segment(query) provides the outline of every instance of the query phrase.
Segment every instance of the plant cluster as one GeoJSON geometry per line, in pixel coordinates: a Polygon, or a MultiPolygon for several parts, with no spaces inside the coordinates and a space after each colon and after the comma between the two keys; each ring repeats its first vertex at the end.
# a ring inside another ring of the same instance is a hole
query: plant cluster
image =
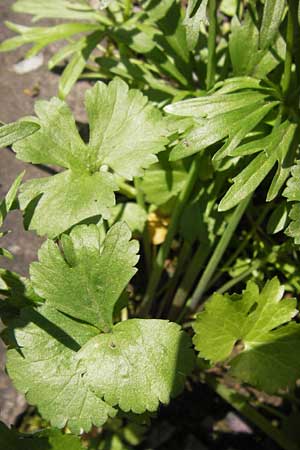
{"type": "MultiPolygon", "coordinates": [[[[189,0],[185,6],[180,0],[149,1],[113,0],[16,0],[13,10],[33,15],[33,20],[62,18],[58,25],[29,27],[13,23],[5,23],[17,35],[0,43],[0,51],[9,51],[29,43],[28,58],[55,41],[64,42],[48,62],[49,69],[63,65],[57,98],[36,101],[34,115],[0,127],[0,148],[11,146],[18,160],[55,168],[56,174],[23,182],[21,173],[0,205],[0,225],[11,208],[23,211],[24,227],[46,237],[27,279],[5,269],[0,271],[1,317],[6,326],[2,336],[8,347],[7,370],[15,385],[53,428],[27,435],[1,427],[0,437],[12,450],[20,449],[25,441],[31,448],[80,449],[83,443],[75,436],[110,422],[115,417],[146,421],[162,405],[183,390],[187,376],[203,380],[286,450],[300,448],[283,430],[270,423],[253,403],[253,397],[230,389],[224,380],[231,377],[247,388],[251,386],[268,394],[293,397],[300,374],[300,327],[296,300],[300,287],[299,263],[300,223],[300,101],[300,63],[299,54],[300,4],[292,0],[189,0]],[[79,78],[93,79],[93,86],[85,92],[85,107],[88,119],[88,137],[81,134],[65,98],[79,78]],[[75,434],[65,434],[55,428],[75,434]]],[[[3,256],[10,257],[8,250],[0,249],[3,256]]]]}

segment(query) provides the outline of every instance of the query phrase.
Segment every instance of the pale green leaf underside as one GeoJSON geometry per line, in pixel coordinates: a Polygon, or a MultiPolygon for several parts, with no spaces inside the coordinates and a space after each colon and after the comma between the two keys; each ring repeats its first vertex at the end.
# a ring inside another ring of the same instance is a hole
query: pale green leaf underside
{"type": "Polygon", "coordinates": [[[32,263],[30,269],[31,278],[35,291],[50,305],[71,316],[92,324],[102,330],[109,330],[112,326],[114,306],[130,280],[137,271],[134,267],[138,260],[138,241],[130,241],[131,234],[127,224],[119,222],[111,227],[103,243],[100,240],[100,232],[96,225],[81,225],[74,228],[69,236],[63,234],[62,245],[63,255],[60,251],[58,246],[51,240],[45,242],[39,252],[39,262],[32,263]]]}
{"type": "Polygon", "coordinates": [[[76,434],[82,429],[88,431],[92,424],[99,426],[117,411],[112,407],[117,405],[122,409],[141,413],[147,410],[153,411],[158,407],[159,401],[166,403],[182,389],[185,377],[193,368],[194,358],[190,340],[181,330],[179,325],[161,320],[147,320],[132,319],[114,326],[112,332],[100,335],[95,328],[72,319],[46,305],[36,310],[24,309],[19,327],[15,331],[15,337],[21,352],[14,349],[8,351],[7,370],[16,387],[25,394],[29,403],[36,404],[44,418],[50,420],[52,425],[60,428],[66,425],[76,434]]]}
{"type": "Polygon", "coordinates": [[[61,428],[67,425],[73,433],[79,433],[82,429],[88,432],[93,424],[99,426],[106,422],[108,416],[113,416],[116,411],[109,405],[90,391],[83,380],[82,372],[78,367],[76,353],[82,345],[95,336],[98,331],[93,327],[75,321],[47,306],[43,306],[38,310],[22,309],[20,327],[14,331],[18,346],[22,348],[20,352],[14,349],[8,351],[7,360],[7,370],[16,388],[25,394],[29,403],[37,405],[39,411],[45,419],[50,421],[52,426],[61,428]]]}
{"type": "Polygon", "coordinates": [[[182,390],[186,375],[192,370],[194,359],[188,336],[182,332],[177,324],[162,320],[154,320],[132,319],[125,322],[121,322],[113,327],[112,333],[102,334],[90,340],[80,351],[77,356],[85,373],[84,378],[93,392],[102,397],[111,405],[118,405],[123,410],[142,414],[145,410],[154,411],[158,408],[159,402],[167,404],[171,396],[175,396],[182,390]]]}
{"type": "Polygon", "coordinates": [[[56,98],[49,101],[38,101],[35,108],[40,128],[35,134],[19,141],[13,147],[19,159],[36,164],[51,164],[60,166],[69,170],[50,178],[31,180],[23,186],[20,201],[22,209],[29,209],[30,202],[35,199],[38,206],[30,204],[32,217],[29,224],[29,228],[53,238],[77,223],[92,216],[101,215],[107,219],[109,215],[109,208],[115,204],[114,191],[118,189],[113,176],[108,169],[128,179],[142,174],[144,169],[157,160],[155,154],[163,150],[167,141],[165,124],[158,109],[148,103],[147,98],[135,89],[129,90],[126,83],[116,77],[109,85],[99,82],[91,89],[86,92],[86,106],[89,120],[90,132],[89,144],[85,144],[80,137],[73,117],[66,103],[56,98]]]}
{"type": "Polygon", "coordinates": [[[281,387],[285,387],[295,380],[296,372],[300,377],[300,360],[295,364],[294,352],[297,350],[295,346],[290,357],[288,350],[282,359],[282,345],[292,349],[294,340],[300,341],[300,329],[299,325],[290,324],[282,328],[278,328],[292,319],[296,313],[296,301],[292,299],[281,299],[283,294],[283,288],[275,278],[265,284],[261,292],[255,283],[249,282],[246,289],[241,296],[233,296],[214,294],[206,306],[204,311],[198,314],[194,327],[195,332],[194,343],[201,356],[214,363],[225,360],[230,357],[236,343],[242,341],[245,349],[230,362],[233,374],[269,392],[274,391],[281,387]],[[281,341],[281,332],[284,336],[284,345],[281,341]],[[263,356],[266,352],[268,357],[265,362],[263,356]],[[273,377],[272,384],[269,380],[273,377]]]}

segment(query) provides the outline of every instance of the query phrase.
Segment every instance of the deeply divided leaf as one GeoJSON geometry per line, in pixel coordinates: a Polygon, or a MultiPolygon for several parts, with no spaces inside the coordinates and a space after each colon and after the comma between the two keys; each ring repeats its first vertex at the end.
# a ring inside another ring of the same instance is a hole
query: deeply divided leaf
{"type": "Polygon", "coordinates": [[[300,375],[300,362],[298,349],[300,344],[300,324],[289,323],[297,312],[295,299],[287,298],[282,299],[283,289],[276,277],[265,284],[261,292],[255,282],[249,282],[242,295],[228,295],[214,294],[211,299],[206,305],[204,311],[198,314],[194,327],[195,332],[194,343],[201,356],[213,363],[227,360],[231,367],[231,373],[235,376],[268,392],[275,392],[279,389],[292,385],[300,375]],[[237,344],[238,355],[234,349],[237,344]],[[238,349],[242,345],[242,350],[238,349]]]}
{"type": "Polygon", "coordinates": [[[147,99],[138,90],[129,90],[125,82],[115,78],[108,86],[100,82],[96,83],[94,87],[86,92],[86,105],[90,128],[89,144],[85,144],[78,133],[73,116],[65,103],[55,98],[49,101],[41,101],[36,103],[36,112],[41,130],[13,145],[19,159],[36,164],[55,164],[68,170],[50,178],[31,180],[23,185],[20,200],[21,207],[25,212],[26,219],[30,229],[34,229],[40,234],[55,237],[77,223],[92,216],[102,216],[108,219],[109,209],[115,202],[114,193],[118,188],[112,172],[128,179],[141,175],[144,169],[157,160],[155,154],[163,150],[167,141],[165,124],[158,109],[148,103],[147,99]]]}

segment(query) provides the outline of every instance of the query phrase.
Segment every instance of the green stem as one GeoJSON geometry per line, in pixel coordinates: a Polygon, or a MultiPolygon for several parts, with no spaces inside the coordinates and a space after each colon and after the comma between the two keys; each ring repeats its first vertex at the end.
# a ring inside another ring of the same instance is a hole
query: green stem
{"type": "Polygon", "coordinates": [[[253,407],[249,403],[248,399],[237,392],[227,387],[219,382],[215,379],[207,376],[206,381],[210,387],[214,389],[216,393],[249,420],[281,447],[285,450],[299,450],[299,447],[277,428],[276,428],[261,414],[253,407]]]}
{"type": "MultiPolygon", "coordinates": [[[[150,273],[151,269],[152,262],[151,247],[151,243],[147,225],[147,221],[146,223],[142,235],[145,258],[146,263],[147,273],[150,273]]],[[[134,184],[136,191],[136,200],[138,205],[148,214],[147,208],[144,199],[144,195],[141,189],[141,179],[136,177],[134,179],[134,184]]]]}
{"type": "MultiPolygon", "coordinates": [[[[174,274],[170,281],[170,282],[164,296],[161,301],[158,310],[157,317],[162,317],[165,312],[165,310],[169,308],[173,296],[179,279],[181,275],[185,268],[188,257],[189,258],[191,251],[191,243],[185,240],[180,250],[178,257],[178,261],[176,269],[174,274]]],[[[169,313],[167,316],[169,317],[169,313]]]]}
{"type": "Polygon", "coordinates": [[[206,245],[205,247],[200,244],[193,257],[182,280],[178,289],[177,290],[173,300],[171,309],[169,315],[169,320],[176,321],[178,318],[178,314],[182,309],[188,297],[190,291],[195,283],[197,277],[199,273],[202,269],[206,259],[210,251],[210,246],[206,245]]]}
{"type": "Polygon", "coordinates": [[[158,252],[144,298],[141,303],[139,314],[143,316],[148,314],[157,287],[164,268],[164,263],[170,249],[174,237],[177,231],[178,223],[183,210],[190,196],[198,176],[198,158],[196,157],[192,163],[186,183],[184,188],[179,195],[171,219],[166,238],[158,252]]]}
{"type": "Polygon", "coordinates": [[[206,83],[207,91],[213,87],[215,81],[216,59],[216,35],[217,29],[216,0],[209,0],[209,7],[208,5],[209,13],[209,20],[208,43],[208,55],[207,72],[206,83]]]}
{"type": "Polygon", "coordinates": [[[121,180],[117,180],[119,191],[118,192],[124,195],[128,198],[130,198],[135,199],[137,195],[136,189],[132,186],[121,180]]]}
{"type": "MultiPolygon", "coordinates": [[[[248,243],[252,238],[256,232],[257,229],[261,224],[265,218],[270,209],[271,205],[267,204],[268,205],[265,205],[262,211],[257,220],[253,223],[250,231],[237,248],[230,256],[223,266],[223,268],[228,269],[237,259],[237,258],[246,247],[248,243]]],[[[222,271],[219,271],[211,280],[208,286],[208,288],[209,288],[214,285],[219,280],[222,275],[222,271]]]]}
{"type": "Polygon", "coordinates": [[[251,196],[247,196],[238,206],[235,210],[230,218],[226,229],[218,243],[215,249],[213,254],[210,259],[208,264],[200,279],[198,284],[190,300],[190,310],[196,310],[207,288],[208,284],[216,269],[223,255],[229,244],[233,234],[235,231],[239,223],[250,200],[251,196]]]}
{"type": "Polygon", "coordinates": [[[257,269],[261,264],[260,262],[256,261],[248,269],[243,272],[238,276],[235,277],[227,282],[216,291],[218,293],[222,294],[226,292],[238,283],[240,282],[250,275],[253,271],[257,269]]]}
{"type": "Polygon", "coordinates": [[[286,52],[284,66],[284,71],[282,79],[282,89],[284,96],[288,93],[290,86],[291,77],[292,61],[292,55],[294,35],[293,16],[291,6],[288,9],[288,19],[286,37],[286,52]]]}

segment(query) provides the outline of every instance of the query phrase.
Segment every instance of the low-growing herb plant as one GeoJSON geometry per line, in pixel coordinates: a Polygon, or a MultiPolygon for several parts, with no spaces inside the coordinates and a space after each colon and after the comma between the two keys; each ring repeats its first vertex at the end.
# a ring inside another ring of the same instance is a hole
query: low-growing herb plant
{"type": "MultiPolygon", "coordinates": [[[[266,419],[262,405],[254,404],[253,388],[300,402],[294,391],[300,375],[300,329],[296,299],[300,288],[298,247],[300,240],[299,140],[300,98],[299,3],[285,0],[243,1],[189,0],[186,6],[179,1],[71,1],[16,0],[13,10],[31,14],[35,19],[58,18],[67,21],[52,26],[30,27],[8,23],[9,27],[19,35],[0,43],[0,51],[8,51],[29,43],[34,44],[26,56],[32,56],[54,41],[68,40],[49,61],[49,69],[69,59],[60,78],[59,97],[35,102],[35,115],[0,127],[0,147],[12,146],[18,160],[56,168],[54,175],[22,182],[23,172],[15,181],[0,205],[0,225],[9,211],[17,207],[23,212],[24,226],[45,238],[27,279],[5,269],[0,271],[1,317],[6,326],[2,336],[8,347],[6,370],[16,386],[53,429],[27,435],[0,428],[0,440],[8,439],[13,450],[26,440],[32,448],[81,448],[83,441],[55,429],[79,435],[123,417],[135,421],[139,415],[144,421],[184,389],[186,378],[200,379],[283,448],[298,449],[298,444],[279,426],[266,419]],[[81,136],[65,98],[80,76],[96,80],[84,95],[89,131],[87,139],[81,136]],[[227,379],[237,380],[242,387],[233,389],[227,379]]],[[[129,448],[121,435],[114,434],[116,448],[129,448]]],[[[1,255],[11,257],[7,250],[1,249],[1,255]]]]}

